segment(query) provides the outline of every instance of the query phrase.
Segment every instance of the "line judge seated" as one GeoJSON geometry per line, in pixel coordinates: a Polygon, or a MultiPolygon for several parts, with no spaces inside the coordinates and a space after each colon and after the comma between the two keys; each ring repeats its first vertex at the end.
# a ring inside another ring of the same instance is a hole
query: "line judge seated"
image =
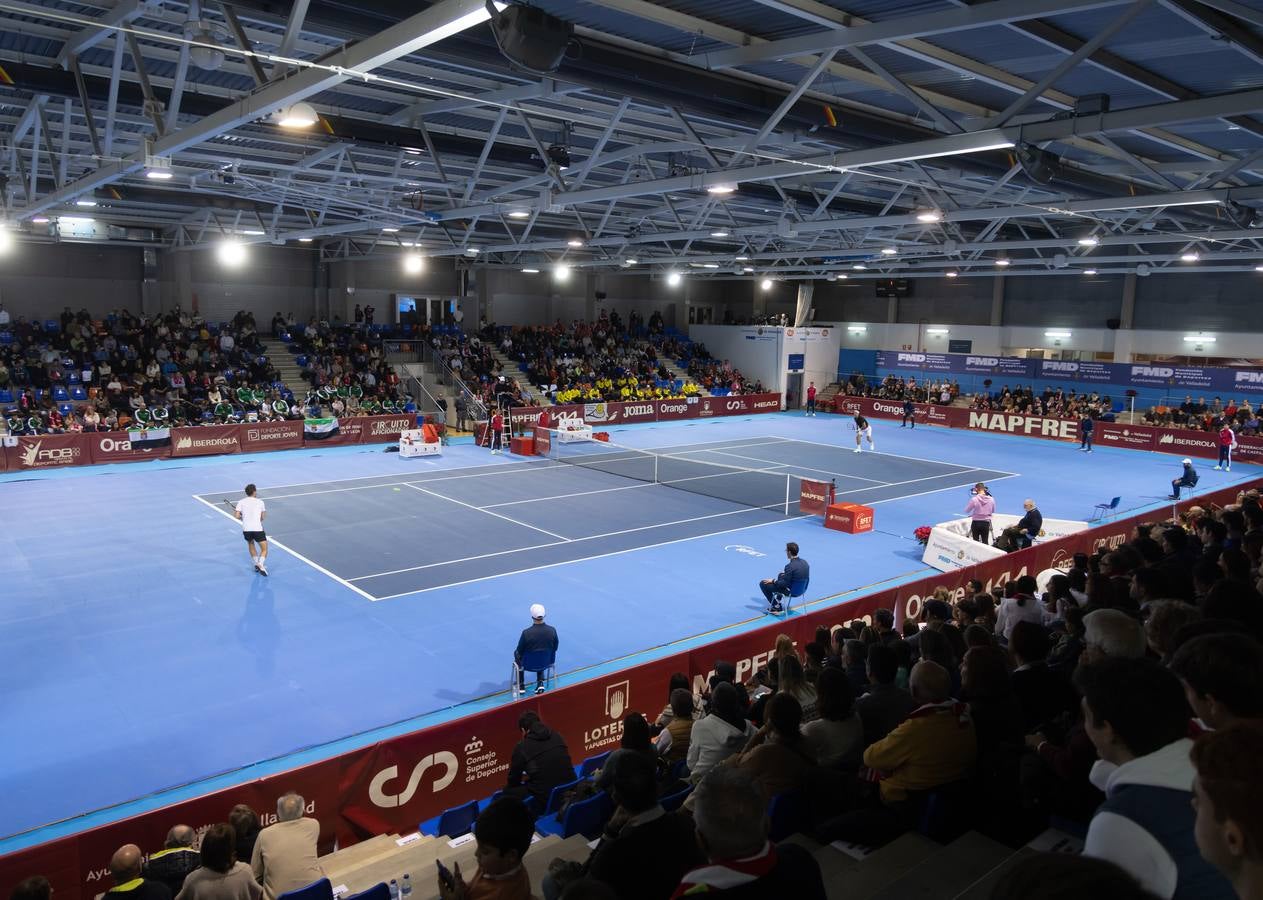
{"type": "Polygon", "coordinates": [[[530,607],[532,624],[522,631],[513,657],[518,668],[518,691],[524,693],[526,671],[532,671],[536,676],[536,695],[545,691],[545,673],[555,665],[555,657],[559,644],[558,634],[555,628],[544,623],[546,611],[544,605],[536,603],[530,607]]]}

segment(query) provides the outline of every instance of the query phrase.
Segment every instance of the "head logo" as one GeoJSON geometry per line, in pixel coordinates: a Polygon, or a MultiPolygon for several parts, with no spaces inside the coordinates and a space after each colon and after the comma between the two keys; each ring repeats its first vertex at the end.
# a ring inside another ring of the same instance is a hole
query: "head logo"
{"type": "Polygon", "coordinates": [[[437,793],[448,787],[455,780],[458,770],[458,761],[455,755],[446,750],[422,758],[414,768],[402,793],[396,795],[385,793],[384,788],[398,776],[398,766],[390,766],[377,773],[373,778],[369,786],[369,798],[379,808],[394,808],[406,805],[414,796],[426,771],[432,766],[439,765],[445,767],[444,774],[435,781],[432,787],[432,792],[437,793]]]}
{"type": "Polygon", "coordinates": [[[605,711],[608,718],[613,719],[620,719],[629,706],[630,700],[630,684],[627,680],[607,686],[606,690],[605,711]]]}
{"type": "Polygon", "coordinates": [[[737,545],[726,545],[724,548],[725,551],[730,551],[756,558],[761,558],[767,555],[747,545],[735,544],[737,545]]]}

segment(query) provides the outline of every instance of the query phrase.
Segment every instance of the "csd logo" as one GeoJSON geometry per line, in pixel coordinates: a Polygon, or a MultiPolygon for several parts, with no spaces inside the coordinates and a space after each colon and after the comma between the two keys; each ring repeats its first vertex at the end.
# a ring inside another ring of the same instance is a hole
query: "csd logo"
{"type": "Polygon", "coordinates": [[[436,793],[448,787],[455,779],[458,769],[458,762],[455,755],[446,750],[422,758],[414,768],[402,793],[396,795],[385,793],[384,788],[398,776],[398,766],[390,766],[377,773],[372,780],[369,787],[369,799],[377,806],[383,808],[393,808],[406,805],[414,796],[425,773],[433,765],[445,766],[445,773],[434,782],[432,792],[436,793]]]}

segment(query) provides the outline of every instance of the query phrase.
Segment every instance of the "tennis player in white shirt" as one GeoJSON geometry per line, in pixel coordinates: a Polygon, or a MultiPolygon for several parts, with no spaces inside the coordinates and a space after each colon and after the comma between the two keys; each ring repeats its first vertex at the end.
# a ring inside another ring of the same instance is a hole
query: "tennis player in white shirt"
{"type": "Polygon", "coordinates": [[[256,485],[248,484],[245,488],[246,496],[237,502],[234,508],[236,517],[242,524],[244,537],[248,545],[249,552],[256,572],[267,577],[266,560],[268,551],[266,534],[263,523],[266,516],[265,502],[256,497],[256,485]]]}

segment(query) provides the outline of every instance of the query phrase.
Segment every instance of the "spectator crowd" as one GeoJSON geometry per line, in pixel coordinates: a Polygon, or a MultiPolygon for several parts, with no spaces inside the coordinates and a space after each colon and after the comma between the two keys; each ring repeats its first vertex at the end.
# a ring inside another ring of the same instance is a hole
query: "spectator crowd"
{"type": "Polygon", "coordinates": [[[1248,399],[1236,400],[1231,398],[1226,401],[1216,396],[1208,403],[1205,397],[1199,397],[1195,400],[1187,395],[1179,406],[1158,404],[1151,407],[1144,414],[1143,419],[1146,424],[1171,428],[1184,428],[1207,432],[1218,432],[1226,426],[1239,435],[1251,436],[1260,434],[1260,423],[1258,414],[1248,399]]]}

